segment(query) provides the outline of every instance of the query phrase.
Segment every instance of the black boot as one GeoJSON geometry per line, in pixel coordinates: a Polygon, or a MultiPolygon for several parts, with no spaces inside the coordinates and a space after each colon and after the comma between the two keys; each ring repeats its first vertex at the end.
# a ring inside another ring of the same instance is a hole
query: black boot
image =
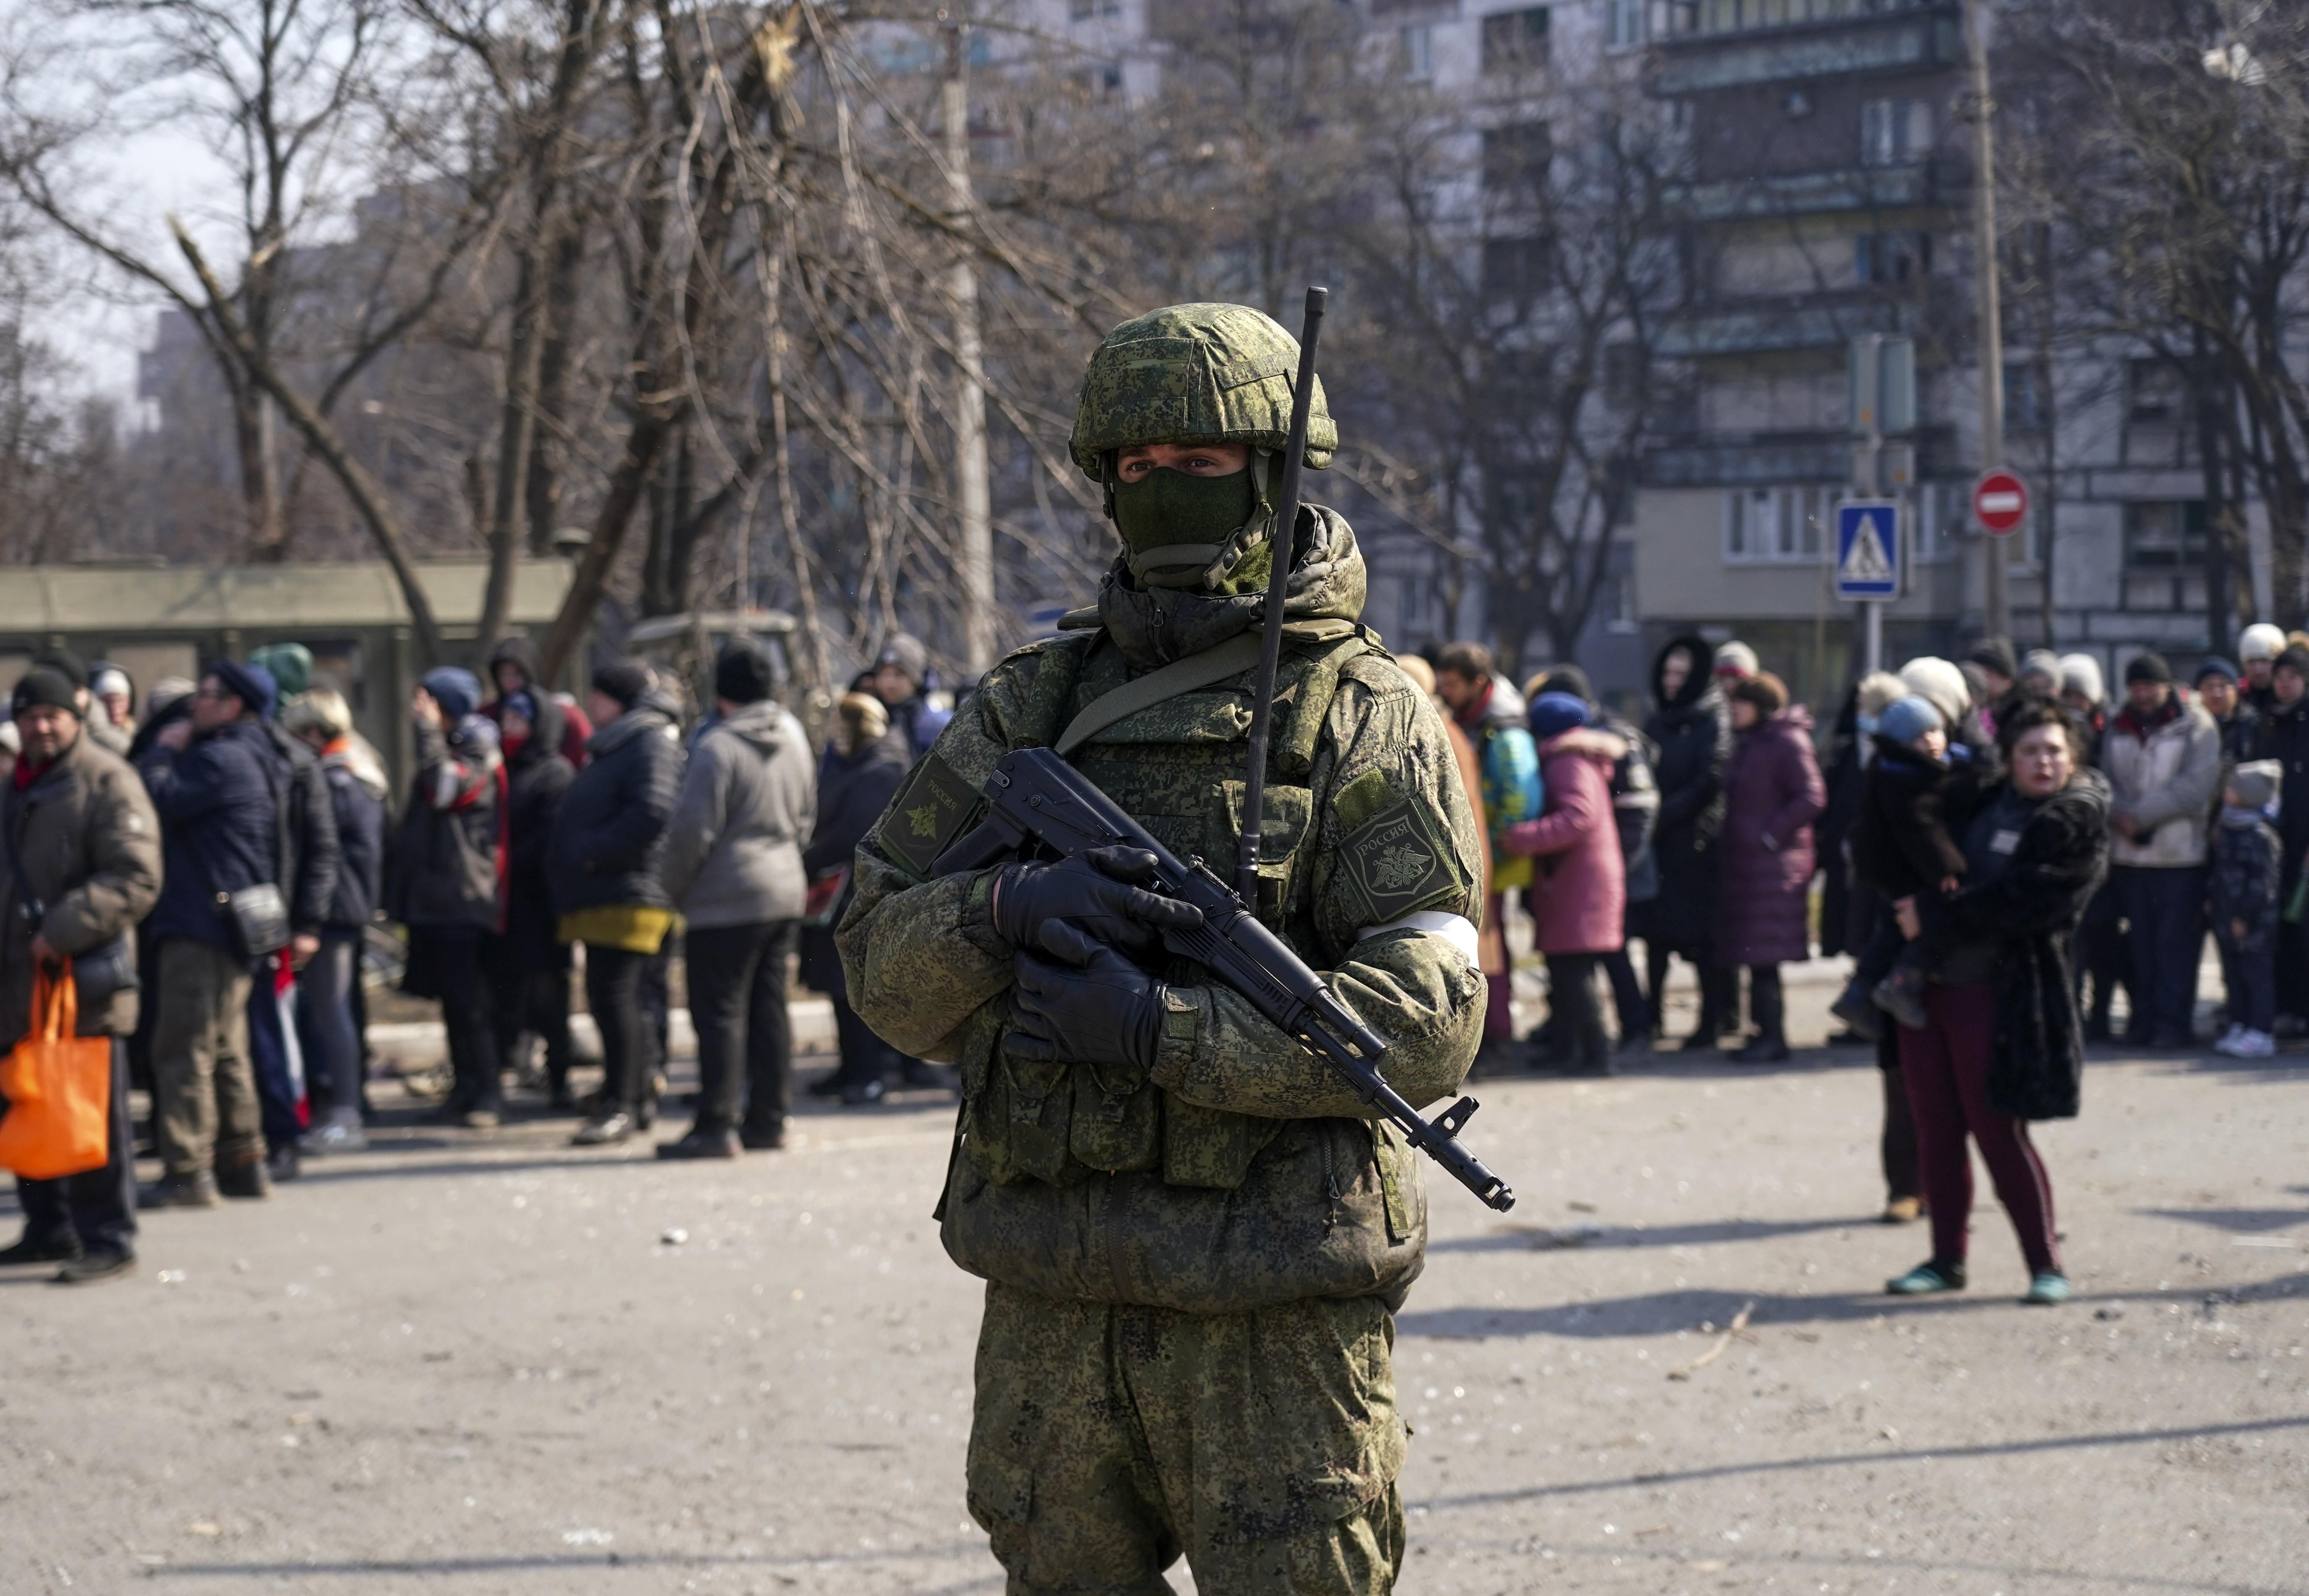
{"type": "Polygon", "coordinates": [[[0,1267],[66,1262],[81,1257],[82,1249],[77,1234],[70,1229],[37,1234],[28,1226],[22,1237],[14,1244],[0,1251],[0,1267]]]}

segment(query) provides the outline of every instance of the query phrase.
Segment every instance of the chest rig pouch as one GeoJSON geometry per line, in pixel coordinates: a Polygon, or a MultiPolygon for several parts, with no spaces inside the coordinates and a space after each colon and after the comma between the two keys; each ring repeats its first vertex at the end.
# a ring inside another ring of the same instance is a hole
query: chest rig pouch
{"type": "MultiPolygon", "coordinates": [[[[988,1005],[963,1040],[965,1145],[974,1164],[997,1184],[1029,1179],[1065,1185],[1101,1173],[1159,1169],[1167,1184],[1233,1190],[1284,1122],[1189,1104],[1129,1072],[1059,1061],[1021,1061],[1002,1055],[999,1004],[988,1005]]],[[[1251,692],[1247,684],[1187,691],[1115,721],[1075,752],[1070,762],[1179,857],[1201,857],[1225,873],[1241,825],[1251,692]]],[[[1315,747],[1345,663],[1371,648],[1358,631],[1309,645],[1293,640],[1280,664],[1262,822],[1257,916],[1304,957],[1314,958],[1310,873],[1303,857],[1313,830],[1314,795],[1308,784],[1315,747]]],[[[1076,712],[1129,679],[1118,653],[1095,636],[1054,643],[1043,657],[1022,723],[1010,728],[1012,746],[1048,746],[1076,712]]],[[[1157,973],[1183,985],[1202,979],[1198,966],[1180,961],[1157,973]]]]}

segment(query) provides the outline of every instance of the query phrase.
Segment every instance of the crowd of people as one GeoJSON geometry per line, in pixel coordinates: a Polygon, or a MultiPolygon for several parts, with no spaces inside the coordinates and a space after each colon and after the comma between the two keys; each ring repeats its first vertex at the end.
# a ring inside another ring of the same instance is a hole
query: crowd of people
{"type": "MultiPolygon", "coordinates": [[[[665,1087],[670,960],[679,945],[700,1065],[694,1119],[659,1155],[725,1158],[783,1144],[793,1084],[789,972],[832,999],[841,1063],[809,1090],[860,1107],[903,1083],[949,1087],[947,1074],[883,1042],[849,1006],[831,933],[848,901],[851,857],[950,713],[917,640],[898,635],[837,703],[820,750],[774,697],[769,658],[740,642],[715,660],[711,703],[693,725],[676,682],[633,659],[601,664],[584,703],[547,690],[524,640],[499,645],[482,680],[455,667],[428,672],[410,705],[415,773],[401,793],[305,649],[286,643],[153,686],[138,714],[124,672],[52,653],[19,681],[0,734],[9,909],[0,943],[0,1036],[23,1034],[36,969],[71,960],[82,1033],[116,1039],[112,1160],[60,1182],[22,1181],[27,1230],[0,1263],[59,1262],[66,1280],[104,1279],[128,1267],[138,1210],[263,1197],[305,1159],[366,1146],[364,945],[385,924],[405,936],[404,991],[439,1003],[451,1083],[428,1120],[484,1130],[501,1121],[508,1071],[533,1048],[546,1109],[578,1115],[577,1145],[616,1144],[650,1128],[665,1087]],[[582,1100],[572,1089],[571,986],[578,963],[604,1066],[601,1088],[582,1100]],[[150,1085],[159,1181],[135,1188],[130,1081],[150,1085]]],[[[2207,658],[2185,685],[2157,653],[2133,656],[2112,703],[2095,659],[1983,641],[1959,661],[1925,656],[1855,683],[1826,737],[1747,643],[1676,636],[1657,653],[1640,726],[1606,709],[1578,667],[1552,666],[1517,687],[1480,643],[1449,643],[1399,661],[1441,712],[1484,848],[1488,910],[1477,948],[1491,995],[1474,1074],[1610,1074],[1615,1057],[1671,1044],[1762,1065],[1791,1057],[1782,966],[1820,953],[1850,953],[1855,972],[1830,1011],[1882,1066],[1887,1220],[1933,1219],[1934,1256],[1892,1289],[1931,1291],[1962,1284],[1971,1142],[1980,1146],[2043,1301],[2064,1296],[2046,1173],[2026,1132],[2029,1119],[2074,1112],[2084,1044],[2108,1040],[2120,989],[2131,1046],[2193,1047],[2200,953],[2210,931],[2225,976],[2223,1054],[2258,1058],[2309,1031],[2309,636],[2249,627],[2238,665],[2207,658]],[[1510,899],[1527,913],[1549,998],[1544,1022],[1518,1039],[1505,926],[1510,899]],[[1665,1036],[1667,975],[1679,958],[1696,974],[1698,1021],[1681,1039],[1665,1036]]]]}
{"type": "Polygon", "coordinates": [[[714,660],[710,705],[692,718],[678,681],[638,660],[613,659],[593,670],[585,703],[548,690],[525,640],[501,643],[481,678],[454,666],[426,673],[409,706],[414,774],[397,793],[341,692],[293,643],[154,683],[139,707],[125,672],[57,651],[38,658],[14,686],[0,731],[0,1053],[28,1032],[37,980],[71,979],[79,1035],[110,1039],[109,1158],[101,1169],[58,1180],[18,1179],[26,1228],[0,1264],[56,1264],[66,1284],[111,1279],[133,1268],[138,1211],[263,1198],[311,1157],[359,1153],[368,1143],[366,945],[402,946],[402,990],[439,1004],[451,1082],[428,1122],[488,1130],[506,1114],[506,1076],[531,1050],[542,1057],[540,1111],[577,1115],[576,1145],[618,1144],[650,1128],[665,1089],[670,981],[677,945],[696,1038],[700,1083],[691,1123],[658,1157],[726,1158],[783,1145],[794,1079],[788,987],[793,973],[832,999],[841,1063],[809,1089],[852,1107],[877,1102],[895,1083],[949,1088],[945,1071],[898,1054],[857,1022],[829,938],[849,894],[849,859],[912,763],[950,715],[918,641],[898,635],[837,703],[822,750],[773,695],[773,660],[750,642],[733,642],[714,660]],[[601,1088],[581,1100],[570,1086],[572,985],[578,962],[604,1065],[601,1088]],[[158,1180],[136,1186],[131,1083],[149,1088],[158,1180]]]}

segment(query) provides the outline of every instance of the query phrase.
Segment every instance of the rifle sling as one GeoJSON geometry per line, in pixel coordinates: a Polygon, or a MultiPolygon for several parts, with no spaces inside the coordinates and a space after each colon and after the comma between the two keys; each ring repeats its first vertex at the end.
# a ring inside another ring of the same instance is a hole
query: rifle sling
{"type": "Polygon", "coordinates": [[[1051,746],[1063,758],[1103,731],[1130,716],[1183,694],[1206,687],[1257,666],[1262,643],[1256,628],[1238,634],[1207,650],[1174,661],[1129,681],[1094,700],[1073,718],[1051,746]]]}

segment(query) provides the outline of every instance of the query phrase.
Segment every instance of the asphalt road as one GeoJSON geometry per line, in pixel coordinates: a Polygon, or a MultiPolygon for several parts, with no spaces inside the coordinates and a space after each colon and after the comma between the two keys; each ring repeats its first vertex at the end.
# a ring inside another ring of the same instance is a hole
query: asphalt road
{"type": "MultiPolygon", "coordinates": [[[[1407,1596],[1550,1592],[2309,1592],[2309,1055],[2249,1066],[2199,1057],[2096,1061],[2081,1119],[2042,1130],[2080,1298],[2060,1310],[2018,1307],[2024,1271],[1984,1181],[1968,1294],[1921,1304],[1886,1300],[1880,1282],[1925,1255],[1923,1229],[1877,1224],[1877,1076],[1858,1054],[1810,1049],[1788,1067],[1754,1071],[1665,1054],[1608,1083],[1485,1082],[1472,1137],[1523,1195],[1509,1217],[1436,1186],[1431,1260],[1398,1323],[1397,1382],[1414,1425],[1407,1596]]],[[[945,1260],[928,1215],[947,1157],[949,1107],[927,1096],[856,1113],[809,1112],[791,1151],[702,1167],[566,1147],[566,1121],[521,1121],[495,1134],[394,1129],[377,1152],[323,1165],[268,1203],[150,1218],[137,1280],[70,1292],[21,1270],[0,1281],[0,1592],[823,1592],[832,1596],[1000,1591],[1000,1575],[964,1509],[961,1476],[978,1288],[945,1260]]],[[[1824,988],[1799,989],[1797,1037],[1820,1035],[1824,988]]]]}

